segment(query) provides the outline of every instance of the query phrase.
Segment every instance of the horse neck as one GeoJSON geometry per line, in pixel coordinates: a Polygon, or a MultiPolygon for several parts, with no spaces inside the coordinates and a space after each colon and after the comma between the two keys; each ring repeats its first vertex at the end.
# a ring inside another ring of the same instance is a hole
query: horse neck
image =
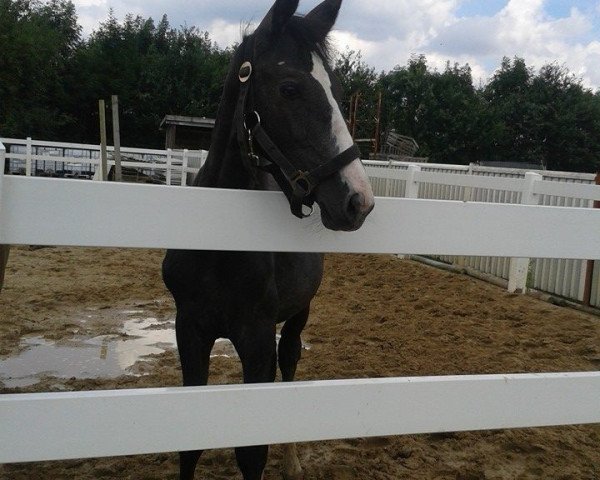
{"type": "Polygon", "coordinates": [[[225,84],[220,104],[207,160],[205,164],[198,174],[194,182],[195,186],[240,189],[256,189],[255,180],[249,171],[248,166],[243,160],[237,138],[235,119],[236,108],[239,92],[239,85],[238,72],[243,59],[239,48],[232,61],[225,84]]]}

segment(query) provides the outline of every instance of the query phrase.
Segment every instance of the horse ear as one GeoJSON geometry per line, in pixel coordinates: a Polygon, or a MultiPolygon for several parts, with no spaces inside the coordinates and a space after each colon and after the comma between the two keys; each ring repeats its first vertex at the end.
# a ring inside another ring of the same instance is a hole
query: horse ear
{"type": "Polygon", "coordinates": [[[324,39],[334,26],[341,6],[342,0],[325,0],[305,16],[304,20],[312,23],[321,39],[324,39]]]}
{"type": "Polygon", "coordinates": [[[300,0],[277,0],[271,8],[257,29],[257,31],[265,32],[274,35],[279,35],[287,23],[296,11],[300,0]]]}

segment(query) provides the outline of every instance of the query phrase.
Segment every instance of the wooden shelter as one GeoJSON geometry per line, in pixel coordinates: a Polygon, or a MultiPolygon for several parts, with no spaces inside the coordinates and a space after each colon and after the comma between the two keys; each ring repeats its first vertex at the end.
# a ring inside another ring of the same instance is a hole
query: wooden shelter
{"type": "Polygon", "coordinates": [[[165,149],[209,150],[212,134],[215,124],[215,120],[210,118],[202,117],[193,117],[174,115],[166,115],[161,122],[160,129],[166,131],[165,149]]]}

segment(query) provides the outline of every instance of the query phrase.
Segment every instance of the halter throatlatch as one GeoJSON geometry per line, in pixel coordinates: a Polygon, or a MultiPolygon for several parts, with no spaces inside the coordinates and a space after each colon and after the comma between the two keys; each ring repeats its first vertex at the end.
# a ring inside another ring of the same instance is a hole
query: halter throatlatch
{"type": "MultiPolygon", "coordinates": [[[[297,218],[305,218],[310,216],[314,210],[313,206],[315,202],[314,193],[315,188],[327,178],[334,174],[353,161],[360,157],[360,150],[354,145],[327,162],[309,171],[299,170],[291,163],[272,140],[262,126],[260,116],[253,108],[252,102],[247,99],[252,93],[251,89],[253,69],[252,61],[243,61],[239,71],[240,90],[235,117],[238,140],[242,154],[248,158],[254,166],[272,175],[290,202],[291,211],[297,218]],[[255,148],[254,141],[260,146],[260,153],[255,148]],[[302,207],[307,207],[309,212],[305,213],[302,207]]],[[[252,48],[250,39],[247,39],[245,58],[253,58],[253,54],[247,55],[252,48]]]]}

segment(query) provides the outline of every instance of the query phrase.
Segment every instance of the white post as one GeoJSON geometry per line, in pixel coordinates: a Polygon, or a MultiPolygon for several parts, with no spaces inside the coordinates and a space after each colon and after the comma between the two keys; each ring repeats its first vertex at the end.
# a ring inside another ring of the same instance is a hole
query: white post
{"type": "Polygon", "coordinates": [[[31,137],[27,137],[26,144],[26,175],[31,177],[32,173],[32,141],[31,137]]]}
{"type": "MultiPolygon", "coordinates": [[[[509,293],[518,293],[525,294],[527,290],[527,279],[529,271],[530,258],[512,258],[510,262],[508,289],[509,293]]],[[[533,189],[535,182],[543,180],[542,175],[532,172],[527,172],[525,175],[521,204],[526,205],[539,205],[539,195],[535,194],[533,189]]]]}
{"type": "MultiPolygon", "coordinates": [[[[386,178],[385,181],[385,197],[389,197],[390,196],[391,184],[391,180],[388,178],[386,178]]],[[[389,170],[391,170],[393,163],[392,159],[388,160],[388,166],[389,170]]]]}
{"type": "MultiPolygon", "coordinates": [[[[6,267],[8,259],[10,247],[9,245],[0,245],[0,292],[3,286],[6,267]]],[[[0,217],[2,213],[2,201],[4,174],[5,170],[6,152],[4,145],[0,141],[0,217]]]]}
{"type": "MultiPolygon", "coordinates": [[[[468,202],[472,201],[473,195],[473,187],[464,187],[463,200],[463,201],[468,202]]],[[[468,175],[471,176],[473,175],[473,167],[476,165],[473,163],[469,163],[468,175]]]]}
{"type": "Polygon", "coordinates": [[[6,151],[6,149],[2,142],[0,142],[0,189],[1,187],[5,169],[6,151]]]}
{"type": "Polygon", "coordinates": [[[171,173],[172,161],[172,149],[168,148],[170,149],[167,149],[167,153],[166,168],[167,168],[166,173],[166,185],[171,185],[172,171],[171,173]]]}
{"type": "Polygon", "coordinates": [[[417,165],[408,165],[408,177],[406,181],[405,198],[410,198],[417,199],[419,190],[419,183],[416,178],[416,174],[421,171],[421,167],[417,165]]]}
{"type": "Polygon", "coordinates": [[[6,166],[5,167],[6,159],[6,151],[5,147],[1,141],[0,144],[0,214],[1,216],[2,202],[3,204],[2,197],[2,193],[3,193],[2,189],[4,180],[4,174],[6,166]]]}
{"type": "MultiPolygon", "coordinates": [[[[465,186],[463,192],[463,196],[462,200],[465,202],[471,202],[473,198],[473,187],[465,186]]],[[[458,256],[453,258],[453,264],[454,264],[460,267],[465,267],[467,263],[467,257],[463,256],[458,256]]],[[[471,162],[467,171],[467,175],[472,176],[475,164],[471,162]]]]}
{"type": "Polygon", "coordinates": [[[183,160],[181,178],[181,186],[186,186],[187,184],[187,178],[188,158],[188,149],[184,149],[183,154],[183,160]]]}
{"type": "MultiPolygon", "coordinates": [[[[418,198],[419,187],[419,183],[416,178],[416,174],[421,171],[421,166],[410,164],[407,169],[408,175],[406,181],[405,194],[405,198],[411,198],[415,199],[418,198]]],[[[406,259],[408,255],[402,254],[396,254],[397,258],[402,259],[406,259]]]]}

